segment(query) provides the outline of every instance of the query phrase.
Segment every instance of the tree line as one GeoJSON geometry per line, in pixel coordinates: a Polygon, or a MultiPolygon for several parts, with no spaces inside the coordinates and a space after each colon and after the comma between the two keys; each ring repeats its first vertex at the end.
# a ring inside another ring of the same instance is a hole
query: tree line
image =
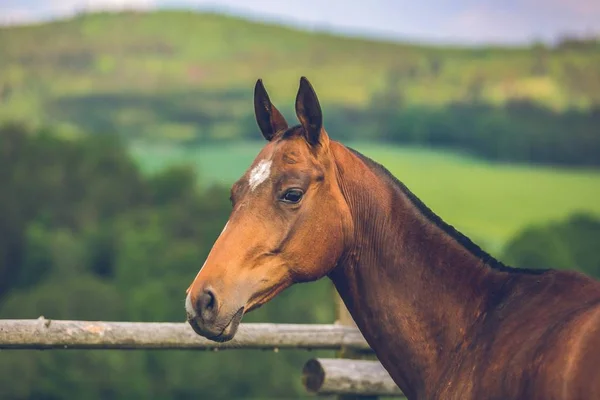
{"type": "MultiPolygon", "coordinates": [[[[551,165],[600,166],[600,106],[584,109],[571,109],[557,111],[528,100],[510,100],[502,105],[492,105],[479,99],[477,86],[471,89],[473,93],[462,100],[439,106],[410,104],[406,100],[400,86],[390,84],[387,88],[374,96],[366,107],[335,104],[323,104],[325,128],[337,139],[355,141],[376,141],[397,144],[456,150],[494,161],[551,165]]],[[[65,100],[56,106],[55,112],[87,132],[98,134],[117,132],[126,140],[133,140],[178,142],[190,146],[202,145],[207,142],[222,141],[257,140],[251,102],[244,91],[233,91],[225,94],[193,92],[176,96],[148,95],[125,98],[105,94],[65,100]],[[126,127],[122,126],[117,113],[142,107],[153,119],[131,120],[126,127]],[[203,106],[209,103],[222,111],[216,113],[203,112],[203,106]],[[230,112],[234,108],[238,116],[231,119],[230,112]],[[199,104],[197,109],[190,109],[190,103],[199,104]]],[[[282,111],[294,121],[293,111],[282,107],[282,111]]]]}

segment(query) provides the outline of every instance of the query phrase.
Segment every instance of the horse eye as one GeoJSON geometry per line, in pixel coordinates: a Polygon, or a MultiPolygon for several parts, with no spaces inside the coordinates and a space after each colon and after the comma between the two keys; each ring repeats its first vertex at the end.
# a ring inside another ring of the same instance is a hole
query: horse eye
{"type": "Polygon", "coordinates": [[[288,189],[284,194],[282,198],[283,201],[289,203],[298,203],[302,198],[303,194],[302,190],[298,189],[288,189]]]}

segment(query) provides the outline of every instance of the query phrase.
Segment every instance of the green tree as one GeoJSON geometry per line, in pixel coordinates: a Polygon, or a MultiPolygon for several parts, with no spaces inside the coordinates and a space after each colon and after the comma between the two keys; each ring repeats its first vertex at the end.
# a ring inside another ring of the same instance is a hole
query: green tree
{"type": "MultiPolygon", "coordinates": [[[[0,173],[6,184],[0,196],[0,276],[4,295],[0,299],[0,318],[36,318],[42,315],[50,319],[165,321],[183,322],[185,290],[198,271],[229,216],[228,189],[219,186],[201,187],[193,170],[185,166],[170,168],[148,177],[141,174],[120,141],[113,137],[84,136],[73,140],[60,139],[49,132],[30,131],[20,127],[0,128],[0,173]]],[[[308,354],[302,351],[262,352],[251,351],[197,352],[132,351],[65,351],[0,353],[0,398],[22,399],[105,398],[189,399],[204,395],[213,399],[276,397],[300,397],[306,394],[301,385],[300,375],[302,366],[309,357],[328,353],[308,354]]],[[[327,280],[291,288],[263,307],[247,316],[244,321],[325,323],[333,320],[332,288],[327,280]]]]}
{"type": "Polygon", "coordinates": [[[597,249],[600,238],[600,219],[591,215],[581,214],[575,214],[566,220],[527,228],[517,235],[505,248],[503,259],[507,262],[520,267],[533,268],[552,268],[570,270],[577,270],[600,280],[600,254],[597,249]]]}

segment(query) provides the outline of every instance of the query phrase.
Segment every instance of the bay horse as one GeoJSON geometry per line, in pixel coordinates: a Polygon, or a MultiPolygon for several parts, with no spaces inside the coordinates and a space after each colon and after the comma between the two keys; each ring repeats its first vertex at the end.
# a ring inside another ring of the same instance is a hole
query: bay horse
{"type": "Polygon", "coordinates": [[[408,399],[600,399],[600,282],[577,272],[512,268],[493,258],[462,234],[441,219],[380,164],[330,138],[324,127],[321,107],[312,85],[302,76],[294,107],[300,124],[291,127],[270,100],[261,79],[257,81],[254,93],[254,108],[257,124],[267,142],[246,172],[231,188],[232,211],[227,223],[188,290],[185,305],[188,322],[196,333],[217,342],[232,340],[244,314],[264,304],[292,284],[330,278],[367,342],[408,399]]]}

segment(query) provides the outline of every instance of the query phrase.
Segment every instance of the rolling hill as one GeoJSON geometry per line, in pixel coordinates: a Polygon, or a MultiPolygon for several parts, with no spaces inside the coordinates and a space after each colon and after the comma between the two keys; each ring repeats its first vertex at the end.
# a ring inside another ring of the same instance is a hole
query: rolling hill
{"type": "Polygon", "coordinates": [[[402,92],[402,106],[442,107],[455,102],[466,101],[498,106],[510,100],[528,100],[550,110],[585,109],[600,102],[600,46],[597,42],[568,44],[552,48],[533,46],[526,48],[472,48],[440,47],[349,38],[323,33],[302,31],[281,26],[257,23],[222,15],[181,11],[82,14],[71,19],[27,26],[0,28],[0,121],[17,120],[35,126],[51,126],[66,134],[84,131],[121,133],[146,137],[157,137],[184,141],[193,138],[227,138],[243,136],[245,130],[253,129],[251,99],[254,80],[262,76],[273,99],[285,113],[290,113],[299,75],[308,75],[326,108],[344,111],[369,108],[381,93],[402,92]]]}

